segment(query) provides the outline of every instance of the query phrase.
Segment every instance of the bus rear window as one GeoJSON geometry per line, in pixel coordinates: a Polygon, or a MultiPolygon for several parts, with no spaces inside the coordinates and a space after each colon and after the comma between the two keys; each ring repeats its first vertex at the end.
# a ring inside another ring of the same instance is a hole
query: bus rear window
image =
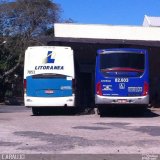
{"type": "Polygon", "coordinates": [[[52,74],[48,73],[43,73],[45,74],[41,74],[33,75],[32,78],[35,79],[44,79],[49,78],[47,79],[54,78],[64,78],[65,80],[66,76],[64,75],[58,74],[50,73],[52,74]]]}
{"type": "Polygon", "coordinates": [[[137,76],[140,76],[144,72],[145,62],[144,54],[140,53],[128,53],[124,52],[126,53],[110,53],[100,54],[100,68],[101,72],[108,74],[106,73],[111,72],[126,72],[130,73],[132,72],[137,73],[137,76]]]}

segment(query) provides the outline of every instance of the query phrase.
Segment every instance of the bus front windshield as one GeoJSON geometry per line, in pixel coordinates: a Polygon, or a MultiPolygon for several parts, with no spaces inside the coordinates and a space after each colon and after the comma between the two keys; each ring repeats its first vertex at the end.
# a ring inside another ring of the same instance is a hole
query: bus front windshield
{"type": "Polygon", "coordinates": [[[109,72],[133,72],[139,74],[136,76],[141,76],[144,71],[145,63],[144,54],[140,53],[124,53],[120,52],[122,53],[110,53],[100,54],[100,71],[106,74],[109,72]]]}

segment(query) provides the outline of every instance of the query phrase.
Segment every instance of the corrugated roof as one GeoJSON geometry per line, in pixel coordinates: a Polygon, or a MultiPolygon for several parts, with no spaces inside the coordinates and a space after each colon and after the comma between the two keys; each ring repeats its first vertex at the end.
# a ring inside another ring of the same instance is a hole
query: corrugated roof
{"type": "Polygon", "coordinates": [[[147,26],[156,27],[160,27],[160,17],[149,16],[145,15],[143,23],[143,26],[147,26]]]}

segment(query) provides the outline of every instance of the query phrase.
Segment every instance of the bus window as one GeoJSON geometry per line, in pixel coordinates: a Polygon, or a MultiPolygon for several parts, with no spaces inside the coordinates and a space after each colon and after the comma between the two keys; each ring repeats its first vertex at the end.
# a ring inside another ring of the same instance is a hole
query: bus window
{"type": "Polygon", "coordinates": [[[134,77],[135,76],[141,76],[143,74],[144,70],[145,63],[144,58],[144,54],[140,54],[134,53],[135,54],[127,53],[113,53],[109,54],[101,54],[100,57],[100,69],[104,76],[119,76],[119,73],[122,76],[134,77]]]}

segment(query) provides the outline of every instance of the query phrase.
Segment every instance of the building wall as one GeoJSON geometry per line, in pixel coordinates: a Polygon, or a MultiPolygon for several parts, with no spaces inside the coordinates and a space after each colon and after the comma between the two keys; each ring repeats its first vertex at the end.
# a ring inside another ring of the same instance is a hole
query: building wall
{"type": "Polygon", "coordinates": [[[157,106],[160,105],[160,47],[153,47],[151,48],[150,48],[149,52],[149,56],[150,64],[149,62],[150,68],[150,99],[152,104],[157,106]]]}

